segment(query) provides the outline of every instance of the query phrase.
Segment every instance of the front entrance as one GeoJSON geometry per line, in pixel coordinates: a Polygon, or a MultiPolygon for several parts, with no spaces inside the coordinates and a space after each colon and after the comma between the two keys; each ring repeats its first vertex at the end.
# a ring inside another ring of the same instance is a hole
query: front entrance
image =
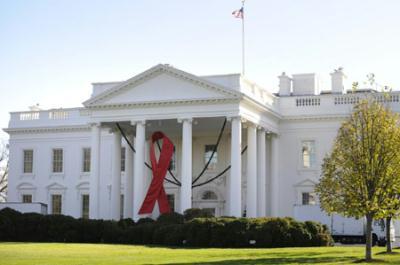
{"type": "Polygon", "coordinates": [[[193,202],[194,207],[197,208],[203,209],[210,213],[212,215],[217,217],[223,215],[224,211],[223,207],[224,207],[223,201],[218,196],[216,192],[212,190],[207,189],[205,190],[200,192],[199,196],[198,196],[196,201],[193,202]]]}

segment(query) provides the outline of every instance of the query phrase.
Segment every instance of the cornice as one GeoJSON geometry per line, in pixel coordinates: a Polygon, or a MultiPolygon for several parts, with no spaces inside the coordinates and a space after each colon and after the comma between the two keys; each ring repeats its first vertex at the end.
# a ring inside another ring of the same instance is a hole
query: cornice
{"type": "Polygon", "coordinates": [[[129,108],[158,107],[171,106],[182,105],[203,104],[212,103],[210,104],[223,103],[228,103],[239,102],[241,98],[210,98],[208,99],[188,99],[176,100],[154,101],[147,101],[127,103],[117,103],[113,104],[95,105],[87,106],[87,108],[92,110],[97,109],[114,109],[129,108]]]}
{"type": "Polygon", "coordinates": [[[279,119],[282,119],[282,115],[280,114],[276,111],[269,107],[265,104],[253,98],[248,96],[249,95],[243,95],[243,99],[249,102],[262,110],[270,113],[274,116],[279,119]]]}
{"type": "Polygon", "coordinates": [[[69,132],[86,131],[90,131],[90,126],[86,125],[82,125],[84,126],[67,126],[47,127],[39,127],[11,128],[4,128],[3,130],[9,134],[17,134],[32,133],[36,133],[57,132],[69,132]]]}
{"type": "Polygon", "coordinates": [[[334,115],[336,114],[332,115],[311,115],[293,116],[282,116],[282,121],[287,121],[306,120],[343,120],[350,116],[349,115],[341,114],[334,115]]]}

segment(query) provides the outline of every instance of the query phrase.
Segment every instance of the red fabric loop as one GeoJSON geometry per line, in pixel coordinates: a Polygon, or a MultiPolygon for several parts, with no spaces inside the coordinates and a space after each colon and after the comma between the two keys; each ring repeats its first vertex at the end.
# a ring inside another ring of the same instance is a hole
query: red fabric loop
{"type": "Polygon", "coordinates": [[[153,133],[151,137],[152,141],[150,149],[150,159],[152,167],[153,177],[152,181],[142,205],[139,211],[139,214],[151,214],[154,208],[156,201],[158,202],[160,213],[168,213],[171,211],[165,191],[163,185],[164,180],[171,161],[174,150],[174,146],[170,139],[162,132],[158,131],[153,133]],[[158,161],[156,160],[155,149],[154,143],[162,138],[163,142],[158,161]]]}

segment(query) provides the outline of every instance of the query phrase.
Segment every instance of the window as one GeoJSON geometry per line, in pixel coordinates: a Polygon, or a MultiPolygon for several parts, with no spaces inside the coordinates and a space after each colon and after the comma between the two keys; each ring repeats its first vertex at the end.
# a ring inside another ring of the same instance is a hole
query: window
{"type": "Polygon", "coordinates": [[[22,197],[22,202],[25,203],[32,203],[32,195],[30,194],[23,194],[22,197]]]}
{"type": "Polygon", "coordinates": [[[176,154],[175,145],[173,149],[173,153],[169,166],[169,170],[173,171],[176,170],[176,154]]]}
{"type": "Polygon", "coordinates": [[[303,141],[302,144],[302,157],[303,167],[306,168],[311,168],[315,167],[316,160],[315,147],[315,141],[303,141]]]}
{"type": "Polygon", "coordinates": [[[55,173],[59,173],[63,172],[63,149],[53,149],[53,172],[55,173]]]}
{"type": "Polygon", "coordinates": [[[204,192],[202,196],[202,200],[217,200],[218,198],[216,194],[214,193],[216,192],[211,191],[208,191],[204,192]]]}
{"type": "MultiPolygon", "coordinates": [[[[209,161],[213,153],[213,151],[215,147],[215,145],[206,145],[205,148],[205,155],[204,160],[206,165],[208,161],[209,161]]],[[[207,168],[207,169],[211,170],[215,170],[217,165],[218,159],[218,155],[217,151],[216,151],[213,156],[207,168]]]]}
{"type": "Polygon", "coordinates": [[[91,149],[89,148],[84,148],[83,151],[83,164],[82,171],[85,172],[90,172],[91,154],[91,149]]]}
{"type": "Polygon", "coordinates": [[[167,194],[167,198],[171,211],[171,212],[175,212],[175,198],[174,194],[167,194]]]}
{"type": "Polygon", "coordinates": [[[315,193],[305,192],[303,193],[302,194],[302,204],[305,205],[315,205],[316,203],[316,197],[315,193]]]}
{"type": "Polygon", "coordinates": [[[89,219],[89,195],[85,194],[83,195],[82,196],[82,218],[85,219],[89,219]]]}
{"type": "Polygon", "coordinates": [[[125,156],[126,152],[124,151],[126,151],[125,147],[122,147],[121,150],[121,172],[125,172],[125,156]]]}
{"type": "Polygon", "coordinates": [[[24,158],[23,171],[25,173],[32,173],[33,171],[33,150],[24,150],[24,154],[23,160],[24,158]]]}
{"type": "Polygon", "coordinates": [[[120,219],[123,219],[124,215],[124,196],[125,195],[121,194],[120,199],[120,219]]]}
{"type": "Polygon", "coordinates": [[[52,214],[53,214],[57,215],[62,213],[62,195],[54,194],[51,196],[52,210],[52,214]]]}

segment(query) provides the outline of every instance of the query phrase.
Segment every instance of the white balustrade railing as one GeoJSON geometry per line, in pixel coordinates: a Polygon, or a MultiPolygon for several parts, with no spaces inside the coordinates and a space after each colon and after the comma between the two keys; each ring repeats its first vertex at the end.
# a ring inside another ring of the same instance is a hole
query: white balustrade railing
{"type": "Polygon", "coordinates": [[[318,97],[303,97],[301,98],[296,98],[296,105],[297,107],[302,106],[320,106],[321,102],[320,98],[318,97]]]}
{"type": "Polygon", "coordinates": [[[41,113],[34,111],[36,112],[29,112],[19,113],[19,120],[23,121],[28,120],[38,120],[39,118],[39,114],[41,113]]]}
{"type": "Polygon", "coordinates": [[[353,105],[359,103],[363,99],[370,97],[373,97],[377,102],[384,103],[400,103],[400,96],[399,92],[394,92],[392,93],[368,93],[337,95],[331,94],[327,95],[309,96],[302,96],[294,97],[296,107],[322,106],[343,105],[353,105]]]}
{"type": "Polygon", "coordinates": [[[63,120],[68,119],[69,115],[69,112],[64,110],[52,110],[54,111],[49,111],[49,119],[56,120],[63,120]]]}
{"type": "Polygon", "coordinates": [[[9,125],[10,128],[15,127],[37,126],[60,125],[74,125],[87,124],[88,119],[89,115],[88,111],[82,108],[74,108],[72,109],[57,109],[38,111],[14,112],[11,113],[11,117],[9,125]]]}
{"type": "Polygon", "coordinates": [[[334,99],[334,104],[336,105],[340,105],[355,104],[359,103],[361,97],[353,95],[349,96],[345,95],[347,96],[336,96],[334,99]]]}

